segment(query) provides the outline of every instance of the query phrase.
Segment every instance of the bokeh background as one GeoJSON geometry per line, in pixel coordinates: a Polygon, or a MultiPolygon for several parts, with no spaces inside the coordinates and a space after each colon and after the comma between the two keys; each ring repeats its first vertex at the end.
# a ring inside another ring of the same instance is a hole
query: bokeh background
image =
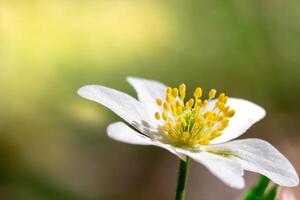
{"type": "MultiPolygon", "coordinates": [[[[236,0],[222,1],[215,0],[165,1],[113,0],[109,1],[91,0],[1,0],[0,5],[0,199],[29,199],[120,200],[127,199],[160,200],[173,199],[176,183],[178,159],[166,151],[154,147],[134,146],[115,142],[107,137],[105,131],[107,124],[120,119],[111,112],[98,104],[80,98],[76,93],[78,87],[91,83],[106,85],[136,95],[126,82],[126,76],[135,76],[158,80],[172,86],[185,82],[190,89],[199,86],[207,90],[214,87],[232,96],[245,98],[265,107],[268,113],[267,117],[248,131],[244,137],[259,137],[269,141],[288,157],[298,171],[300,171],[300,142],[299,137],[300,123],[300,23],[299,0],[263,0],[241,1],[236,0]]],[[[229,188],[212,175],[201,165],[192,162],[190,174],[187,199],[194,200],[198,199],[209,200],[239,199],[244,191],[229,188]]],[[[247,189],[255,182],[257,175],[246,172],[247,189]]],[[[299,198],[300,188],[291,189],[299,198]]]]}

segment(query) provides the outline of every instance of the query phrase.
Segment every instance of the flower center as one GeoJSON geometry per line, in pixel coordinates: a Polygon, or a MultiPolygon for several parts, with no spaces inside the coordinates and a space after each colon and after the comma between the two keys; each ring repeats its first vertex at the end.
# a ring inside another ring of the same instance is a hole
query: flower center
{"type": "Polygon", "coordinates": [[[156,111],[155,118],[160,121],[162,121],[162,129],[175,141],[180,145],[196,146],[200,145],[201,146],[209,144],[210,141],[221,135],[223,130],[228,126],[229,120],[235,113],[235,111],[230,109],[230,107],[226,105],[228,98],[224,93],[220,94],[217,99],[213,100],[216,95],[216,89],[211,89],[208,94],[208,99],[201,99],[202,95],[202,89],[199,87],[195,89],[193,98],[191,98],[185,102],[186,88],[185,84],[181,84],[178,88],[173,88],[168,87],[166,90],[166,98],[163,102],[162,98],[156,100],[157,105],[161,106],[164,110],[160,113],[156,111]]]}

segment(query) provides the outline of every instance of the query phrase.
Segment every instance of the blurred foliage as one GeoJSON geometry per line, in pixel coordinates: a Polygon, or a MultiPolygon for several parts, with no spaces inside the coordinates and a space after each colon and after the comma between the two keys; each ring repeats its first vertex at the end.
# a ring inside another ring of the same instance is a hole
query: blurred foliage
{"type": "MultiPolygon", "coordinates": [[[[197,85],[207,90],[214,87],[230,95],[252,100],[265,107],[269,113],[266,122],[251,130],[261,136],[265,133],[272,132],[272,137],[289,136],[290,141],[297,141],[299,128],[300,66],[299,10],[300,2],[296,0],[278,1],[257,0],[249,1],[219,1],[215,0],[163,1],[113,0],[109,1],[93,0],[2,0],[0,6],[0,199],[54,199],[74,199],[74,195],[81,199],[136,199],[169,199],[173,191],[172,178],[175,177],[170,169],[177,161],[169,154],[153,148],[130,147],[110,140],[106,137],[105,128],[109,123],[120,119],[97,104],[82,99],[75,93],[79,87],[91,83],[106,85],[136,95],[125,81],[126,76],[137,76],[158,80],[170,85],[177,85],[184,81],[191,91],[197,85]]],[[[231,199],[234,194],[222,186],[223,193],[219,198],[231,199]]],[[[203,191],[197,190],[192,199],[206,191],[210,184],[202,184],[203,191]]],[[[285,140],[275,140],[284,145],[285,140]]]]}
{"type": "Polygon", "coordinates": [[[267,177],[262,176],[257,182],[257,184],[251,189],[246,193],[244,200],[275,200],[277,192],[278,187],[277,185],[273,185],[270,189],[267,189],[269,185],[270,181],[267,177]]]}

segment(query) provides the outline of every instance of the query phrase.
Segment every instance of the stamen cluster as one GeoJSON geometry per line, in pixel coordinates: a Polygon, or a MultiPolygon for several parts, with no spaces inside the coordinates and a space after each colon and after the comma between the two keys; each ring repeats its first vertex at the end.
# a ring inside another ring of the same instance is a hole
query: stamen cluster
{"type": "Polygon", "coordinates": [[[181,84],[178,88],[171,88],[169,86],[166,90],[166,100],[158,99],[156,101],[157,105],[163,107],[163,112],[161,113],[155,112],[155,118],[163,122],[162,129],[173,139],[180,145],[196,146],[199,145],[201,146],[209,144],[211,140],[221,135],[223,130],[228,126],[229,120],[235,113],[235,111],[230,109],[230,107],[226,105],[228,98],[224,93],[221,93],[216,100],[213,106],[208,106],[210,101],[214,99],[217,93],[215,89],[211,89],[208,94],[208,99],[202,100],[202,89],[199,87],[195,89],[193,98],[191,98],[185,102],[186,88],[185,84],[181,84]]]}

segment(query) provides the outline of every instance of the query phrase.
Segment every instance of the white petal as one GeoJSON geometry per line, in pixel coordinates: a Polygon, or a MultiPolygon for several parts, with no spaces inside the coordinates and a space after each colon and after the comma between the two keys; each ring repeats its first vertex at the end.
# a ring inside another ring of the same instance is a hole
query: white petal
{"type": "Polygon", "coordinates": [[[175,155],[182,160],[186,161],[186,155],[179,150],[182,150],[171,145],[162,143],[158,141],[155,141],[155,143],[153,145],[160,147],[167,150],[175,155]]]}
{"type": "Polygon", "coordinates": [[[109,137],[115,140],[122,142],[131,144],[144,145],[152,145],[153,142],[147,137],[137,132],[131,128],[126,125],[125,123],[121,122],[111,123],[107,128],[107,133],[109,137]]]}
{"type": "Polygon", "coordinates": [[[167,86],[157,81],[144,79],[131,77],[128,77],[127,80],[134,88],[136,90],[139,101],[146,105],[147,110],[150,114],[154,116],[154,113],[160,111],[161,109],[156,103],[156,99],[159,98],[163,100],[165,99],[165,94],[167,86]]]}
{"type": "Polygon", "coordinates": [[[126,125],[125,123],[121,122],[115,122],[117,123],[110,124],[107,129],[107,133],[109,137],[115,140],[126,143],[130,144],[143,145],[151,145],[163,148],[174,154],[183,160],[187,160],[185,155],[178,152],[176,148],[170,145],[161,143],[161,142],[151,139],[139,133],[126,125]]]}
{"type": "MultiPolygon", "coordinates": [[[[225,142],[233,139],[240,136],[241,135],[249,128],[255,123],[264,117],[266,112],[263,108],[249,101],[241,99],[234,98],[230,98],[229,97],[227,105],[231,107],[230,108],[235,110],[235,115],[231,118],[230,119],[229,124],[224,130],[221,136],[216,138],[210,142],[212,143],[210,144],[215,144],[225,142]]],[[[211,104],[215,104],[215,101],[212,101],[211,104]]]]}
{"type": "Polygon", "coordinates": [[[235,160],[241,164],[244,169],[262,174],[266,176],[276,183],[282,186],[292,187],[298,185],[299,179],[295,170],[288,160],[275,148],[267,142],[259,139],[246,139],[242,140],[238,140],[221,144],[209,145],[204,149],[208,150],[228,152],[233,155],[230,158],[235,160]]]}
{"type": "Polygon", "coordinates": [[[88,85],[83,87],[78,90],[78,94],[83,97],[97,102],[112,110],[114,112],[130,124],[137,128],[139,130],[146,134],[151,134],[151,129],[154,123],[154,119],[150,118],[143,105],[134,98],[122,92],[109,88],[103,86],[95,85],[88,85]]]}
{"type": "Polygon", "coordinates": [[[209,171],[223,181],[223,182],[231,187],[240,189],[244,187],[243,169],[239,163],[224,157],[206,152],[200,152],[196,153],[192,152],[188,152],[186,155],[190,157],[194,160],[202,164],[206,167],[207,167],[209,171]]]}

